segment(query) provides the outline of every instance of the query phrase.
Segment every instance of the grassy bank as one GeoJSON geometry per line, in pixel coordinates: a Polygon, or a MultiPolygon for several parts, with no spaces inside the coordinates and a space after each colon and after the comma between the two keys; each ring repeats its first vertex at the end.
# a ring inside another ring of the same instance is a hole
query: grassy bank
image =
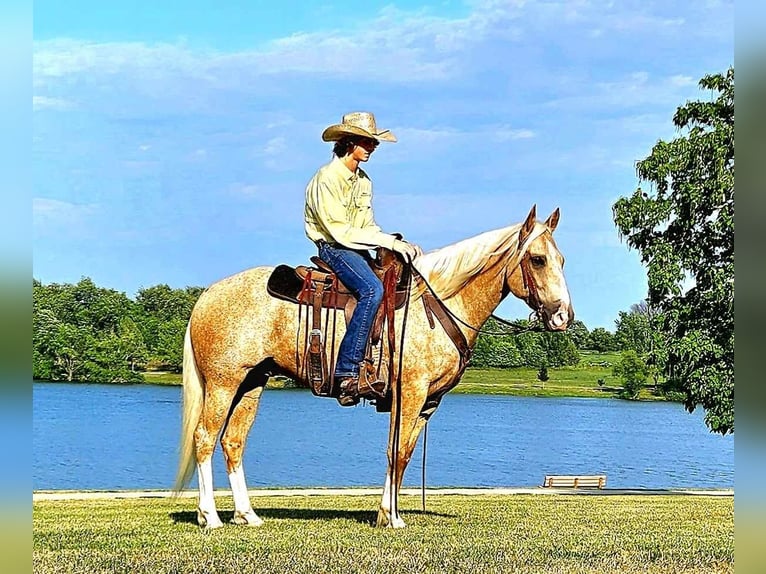
{"type": "MultiPolygon", "coordinates": [[[[496,369],[486,368],[468,368],[465,373],[461,382],[452,392],[470,394],[490,394],[524,396],[567,397],[616,397],[621,388],[621,383],[612,373],[612,367],[619,359],[619,353],[586,353],[581,353],[581,361],[577,366],[548,368],[549,380],[543,382],[537,379],[537,369],[529,368],[496,369]]],[[[181,374],[146,372],[144,377],[149,384],[181,384],[181,374]]],[[[662,400],[652,394],[651,389],[643,389],[640,395],[641,400],[662,400]]],[[[280,388],[285,386],[285,380],[273,377],[269,382],[269,388],[280,388]]]]}
{"type": "MultiPolygon", "coordinates": [[[[252,497],[254,506],[267,523],[258,529],[228,525],[210,533],[201,533],[196,526],[195,499],[141,499],[34,502],[33,507],[33,571],[40,574],[68,572],[76,573],[233,572],[293,573],[406,572],[497,572],[620,573],[733,572],[733,497],[661,496],[579,496],[491,495],[481,496],[431,495],[426,513],[419,512],[420,497],[404,496],[402,502],[407,529],[396,531],[373,529],[378,497],[365,496],[328,496],[252,497]]],[[[231,519],[231,499],[219,498],[222,519],[231,519]]]]}

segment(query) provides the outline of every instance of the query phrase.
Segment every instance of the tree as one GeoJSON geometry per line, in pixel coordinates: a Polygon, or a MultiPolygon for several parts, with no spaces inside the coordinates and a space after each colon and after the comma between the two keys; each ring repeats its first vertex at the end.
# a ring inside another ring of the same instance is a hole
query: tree
{"type": "Polygon", "coordinates": [[[617,349],[617,345],[614,334],[601,327],[594,328],[590,334],[588,348],[600,352],[612,351],[617,349]]]}
{"type": "Polygon", "coordinates": [[[613,375],[620,377],[623,383],[623,389],[622,394],[624,398],[634,400],[638,398],[640,391],[646,383],[649,373],[649,369],[646,364],[638,355],[635,350],[622,351],[620,361],[613,366],[613,375]]]}
{"type": "Polygon", "coordinates": [[[183,345],[187,324],[187,320],[183,319],[174,319],[162,324],[159,330],[158,337],[157,358],[166,366],[175,372],[181,372],[183,364],[183,345]]]}
{"type": "Polygon", "coordinates": [[[567,333],[555,332],[546,332],[538,333],[540,345],[546,356],[545,364],[548,366],[558,367],[568,365],[572,366],[578,364],[580,360],[580,356],[576,346],[567,333]]]}
{"type": "Polygon", "coordinates": [[[67,323],[60,323],[53,334],[51,342],[51,349],[55,367],[55,380],[64,380],[69,382],[87,380],[88,363],[91,350],[94,346],[94,337],[89,329],[67,323]]]}
{"type": "Polygon", "coordinates": [[[734,327],[733,304],[734,259],[734,71],[731,67],[726,73],[705,76],[698,85],[711,92],[710,100],[689,102],[677,109],[672,121],[682,134],[671,142],[659,141],[647,158],[637,163],[638,181],[649,183],[648,189],[639,188],[629,197],[620,198],[613,206],[614,223],[630,248],[638,250],[648,271],[648,303],[659,312],[657,324],[666,341],[666,359],[661,367],[669,383],[685,393],[685,406],[691,413],[698,404],[706,410],[705,421],[711,430],[724,434],[734,431],[734,327]]]}
{"type": "Polygon", "coordinates": [[[586,325],[581,320],[575,320],[567,329],[565,333],[568,335],[577,349],[587,349],[589,338],[590,333],[586,325]]]}
{"type": "Polygon", "coordinates": [[[623,350],[634,350],[638,353],[643,355],[651,350],[652,342],[652,332],[648,315],[636,312],[630,312],[620,311],[616,323],[615,338],[618,347],[623,350]]]}

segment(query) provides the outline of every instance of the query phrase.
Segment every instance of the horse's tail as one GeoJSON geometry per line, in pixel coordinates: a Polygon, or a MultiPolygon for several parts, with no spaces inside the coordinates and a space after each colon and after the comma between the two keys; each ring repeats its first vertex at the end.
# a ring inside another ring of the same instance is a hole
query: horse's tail
{"type": "Polygon", "coordinates": [[[174,489],[176,495],[187,485],[194,471],[196,459],[194,433],[200,417],[203,404],[203,381],[198,369],[191,341],[190,326],[189,322],[184,339],[183,364],[183,405],[182,426],[179,453],[179,464],[174,489]]]}

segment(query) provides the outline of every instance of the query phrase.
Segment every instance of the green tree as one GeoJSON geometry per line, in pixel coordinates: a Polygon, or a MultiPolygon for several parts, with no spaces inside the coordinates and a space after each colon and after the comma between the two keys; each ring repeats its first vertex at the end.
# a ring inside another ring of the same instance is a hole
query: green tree
{"type": "Polygon", "coordinates": [[[545,365],[557,367],[568,365],[570,366],[578,364],[580,360],[580,356],[576,346],[567,333],[553,332],[543,332],[538,334],[540,345],[546,356],[545,365]]]}
{"type": "Polygon", "coordinates": [[[183,363],[183,345],[184,337],[188,321],[185,319],[178,318],[162,323],[158,333],[157,359],[166,367],[175,372],[181,372],[183,363]]]}
{"type": "Polygon", "coordinates": [[[617,349],[617,343],[614,334],[601,327],[597,327],[591,331],[589,339],[588,348],[600,352],[612,351],[617,349]]]}
{"type": "Polygon", "coordinates": [[[638,398],[640,391],[646,383],[649,373],[649,368],[640,356],[633,349],[622,352],[620,361],[614,365],[613,370],[614,375],[621,378],[623,385],[622,397],[634,400],[638,398]]]}
{"type": "Polygon", "coordinates": [[[649,352],[652,346],[652,333],[649,316],[645,314],[632,311],[631,312],[619,311],[618,318],[615,322],[616,327],[615,334],[616,344],[622,350],[633,350],[642,355],[649,352]]]}
{"type": "Polygon", "coordinates": [[[658,327],[666,337],[666,359],[661,367],[669,384],[683,390],[685,407],[690,411],[700,404],[706,410],[705,421],[711,430],[724,434],[734,430],[734,318],[733,313],[734,245],[734,71],[731,67],[726,73],[705,76],[699,83],[701,88],[711,92],[710,99],[689,102],[676,110],[673,120],[681,135],[670,142],[658,141],[648,158],[636,163],[639,181],[649,183],[648,189],[639,188],[629,197],[620,198],[613,207],[614,221],[629,247],[638,250],[648,271],[649,303],[659,311],[658,327]]]}
{"type": "Polygon", "coordinates": [[[588,344],[590,334],[586,325],[581,320],[575,320],[567,329],[565,333],[568,335],[577,349],[586,349],[588,344]]]}
{"type": "Polygon", "coordinates": [[[42,285],[39,281],[33,280],[33,378],[50,380],[119,382],[139,380],[138,370],[146,360],[146,351],[141,334],[133,318],[136,313],[135,304],[123,293],[98,287],[88,278],[82,278],[76,285],[60,284],[42,285]]]}
{"type": "Polygon", "coordinates": [[[68,323],[59,323],[52,334],[50,350],[53,361],[54,368],[53,372],[55,380],[76,381],[88,380],[88,364],[92,350],[95,346],[95,340],[90,329],[68,323]]]}
{"type": "Polygon", "coordinates": [[[183,289],[173,289],[164,284],[140,289],[136,298],[140,329],[152,362],[176,370],[181,370],[183,347],[183,336],[194,305],[204,289],[200,287],[187,287],[183,289]]]}

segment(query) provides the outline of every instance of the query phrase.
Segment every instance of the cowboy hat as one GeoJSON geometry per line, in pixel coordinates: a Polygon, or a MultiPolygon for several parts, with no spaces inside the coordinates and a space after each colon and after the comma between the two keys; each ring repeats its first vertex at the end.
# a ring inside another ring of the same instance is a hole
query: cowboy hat
{"type": "Polygon", "coordinates": [[[345,136],[354,135],[390,142],[395,142],[398,140],[390,130],[378,130],[374,115],[369,112],[353,112],[343,116],[340,124],[335,124],[328,127],[323,131],[322,136],[323,141],[336,141],[345,136]]]}

